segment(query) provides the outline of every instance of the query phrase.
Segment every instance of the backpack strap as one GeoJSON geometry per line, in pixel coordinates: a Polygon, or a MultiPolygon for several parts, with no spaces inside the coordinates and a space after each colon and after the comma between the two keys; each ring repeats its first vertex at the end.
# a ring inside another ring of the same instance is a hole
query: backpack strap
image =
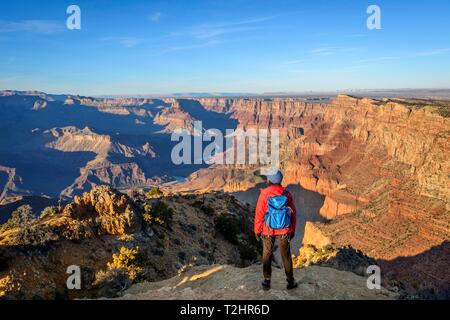
{"type": "Polygon", "coordinates": [[[266,224],[266,220],[265,218],[267,214],[268,216],[268,210],[265,214],[264,219],[264,224],[265,224],[267,228],[269,233],[268,235],[269,237],[273,235],[271,233],[272,228],[268,225],[266,224]]]}
{"type": "MultiPolygon", "coordinates": [[[[286,189],[285,189],[282,195],[288,197],[288,195],[291,193],[286,189]]],[[[293,210],[292,209],[289,205],[286,206],[290,209],[292,215],[293,210]]]]}

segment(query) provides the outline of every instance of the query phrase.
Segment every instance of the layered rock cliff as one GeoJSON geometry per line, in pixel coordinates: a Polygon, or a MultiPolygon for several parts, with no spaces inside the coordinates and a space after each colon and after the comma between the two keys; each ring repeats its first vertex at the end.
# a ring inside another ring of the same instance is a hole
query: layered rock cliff
{"type": "MultiPolygon", "coordinates": [[[[399,99],[372,99],[339,95],[329,103],[314,103],[294,98],[259,99],[231,98],[169,99],[161,100],[139,99],[97,99],[86,97],[59,97],[36,92],[23,93],[7,92],[0,95],[0,113],[5,134],[0,136],[0,173],[1,201],[8,202],[7,195],[18,196],[31,194],[74,195],[103,183],[119,188],[147,187],[166,180],[166,175],[181,176],[170,162],[170,138],[160,132],[169,133],[178,128],[191,128],[193,119],[205,120],[210,128],[233,129],[236,122],[241,129],[278,129],[280,133],[280,158],[286,185],[298,184],[325,197],[320,214],[328,223],[307,223],[305,229],[305,243],[320,246],[331,243],[340,246],[349,244],[376,259],[386,268],[386,272],[410,282],[426,283],[443,291],[448,290],[448,258],[448,242],[450,235],[449,141],[450,135],[449,102],[438,100],[399,99]]],[[[170,186],[171,191],[200,191],[222,190],[229,192],[250,190],[262,181],[257,172],[259,165],[215,165],[193,173],[185,183],[170,186]]],[[[193,172],[185,169],[182,174],[193,172]]]]}
{"type": "Polygon", "coordinates": [[[181,175],[170,161],[170,150],[172,146],[169,134],[174,127],[189,128],[192,124],[190,114],[180,110],[178,101],[141,98],[129,98],[107,99],[76,96],[54,95],[36,92],[0,91],[0,116],[2,120],[0,128],[0,201],[7,202],[24,195],[52,197],[70,197],[90,190],[93,186],[103,183],[118,188],[148,187],[161,182],[176,179],[171,175],[180,176],[190,169],[181,168],[181,175]],[[181,114],[186,117],[186,121],[177,126],[177,121],[181,114]]]}
{"type": "Polygon", "coordinates": [[[188,113],[181,108],[178,101],[175,101],[170,107],[164,108],[155,117],[154,122],[165,127],[163,131],[169,133],[174,132],[178,130],[186,130],[192,132],[194,127],[194,123],[195,119],[188,113]]]}
{"type": "MultiPolygon", "coordinates": [[[[279,128],[282,135],[280,157],[285,176],[284,185],[297,184],[326,196],[320,214],[331,222],[307,227],[304,242],[316,245],[331,243],[339,245],[351,245],[377,259],[391,261],[400,257],[411,257],[410,262],[414,265],[414,258],[440,246],[445,246],[445,241],[450,239],[450,192],[449,183],[450,161],[450,120],[448,116],[449,104],[444,102],[407,99],[371,99],[346,96],[338,96],[328,104],[318,104],[292,99],[200,99],[201,103],[210,110],[229,113],[238,120],[240,128],[279,128]],[[293,129],[300,134],[292,136],[293,129]]],[[[241,182],[243,177],[255,176],[253,167],[240,168],[236,166],[229,169],[219,166],[216,176],[211,169],[199,172],[185,183],[203,189],[198,181],[215,181],[212,186],[219,189],[234,185],[234,191],[245,190],[249,185],[241,182]]],[[[447,260],[436,256],[436,269],[428,267],[422,271],[413,271],[398,267],[394,273],[402,274],[410,272],[418,279],[445,290],[448,275],[447,260]]],[[[419,261],[416,269],[421,269],[419,261]]]]}

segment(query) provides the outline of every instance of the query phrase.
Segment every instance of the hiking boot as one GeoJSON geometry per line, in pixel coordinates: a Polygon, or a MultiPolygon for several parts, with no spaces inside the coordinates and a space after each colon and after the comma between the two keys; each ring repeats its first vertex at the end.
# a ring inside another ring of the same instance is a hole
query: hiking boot
{"type": "Polygon", "coordinates": [[[293,279],[292,280],[288,280],[288,282],[287,287],[286,285],[287,290],[291,290],[296,288],[298,287],[298,283],[293,279]]]}
{"type": "Polygon", "coordinates": [[[263,290],[266,290],[264,291],[270,290],[271,286],[271,281],[267,279],[266,279],[261,283],[263,290]]]}

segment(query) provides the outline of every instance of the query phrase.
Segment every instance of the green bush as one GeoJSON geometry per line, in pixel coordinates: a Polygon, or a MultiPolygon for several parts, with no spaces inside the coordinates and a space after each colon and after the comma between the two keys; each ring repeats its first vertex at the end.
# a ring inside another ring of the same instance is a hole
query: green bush
{"type": "Polygon", "coordinates": [[[18,245],[31,245],[36,246],[43,245],[50,241],[56,240],[58,237],[49,226],[37,224],[38,220],[32,213],[32,208],[28,205],[24,205],[15,210],[8,221],[0,228],[0,233],[13,228],[19,229],[15,235],[14,243],[18,245]]]}
{"type": "Polygon", "coordinates": [[[145,223],[150,224],[157,224],[166,227],[171,227],[173,220],[173,210],[167,205],[161,201],[157,201],[152,205],[147,203],[143,206],[144,211],[142,216],[145,223]]]}
{"type": "Polygon", "coordinates": [[[8,220],[8,221],[3,224],[0,229],[0,232],[3,232],[9,229],[28,226],[35,222],[36,220],[32,213],[32,209],[31,206],[27,205],[23,205],[18,208],[14,211],[12,212],[11,216],[8,220]]]}
{"type": "Polygon", "coordinates": [[[203,201],[196,199],[198,200],[196,200],[192,202],[192,206],[196,208],[200,208],[204,203],[203,201]]]}
{"type": "Polygon", "coordinates": [[[146,198],[151,199],[160,198],[164,195],[162,191],[157,187],[152,187],[151,190],[146,193],[146,198]]]}
{"type": "Polygon", "coordinates": [[[211,207],[207,205],[206,205],[204,200],[200,200],[196,199],[198,200],[193,201],[192,206],[199,209],[204,213],[209,216],[212,216],[214,213],[214,209],[211,207]]]}
{"type": "Polygon", "coordinates": [[[213,216],[215,212],[213,208],[209,206],[205,205],[204,205],[200,208],[206,215],[211,216],[213,216]]]}
{"type": "Polygon", "coordinates": [[[229,242],[236,245],[238,244],[238,240],[237,235],[241,232],[239,223],[236,218],[233,217],[229,215],[222,214],[216,218],[215,221],[215,230],[219,233],[229,242]]]}
{"type": "Polygon", "coordinates": [[[47,218],[45,217],[50,217],[54,216],[58,214],[58,207],[54,206],[49,206],[51,207],[47,207],[43,210],[42,211],[40,215],[40,219],[47,218]]]}
{"type": "Polygon", "coordinates": [[[132,281],[136,280],[142,271],[141,264],[142,266],[142,258],[139,252],[139,248],[137,247],[135,248],[121,247],[119,253],[113,255],[113,261],[107,264],[109,270],[116,269],[123,269],[127,271],[129,277],[132,281]]]}
{"type": "Polygon", "coordinates": [[[244,261],[249,261],[251,262],[257,259],[258,252],[257,247],[253,246],[247,244],[239,243],[238,248],[240,256],[240,258],[244,261]]]}

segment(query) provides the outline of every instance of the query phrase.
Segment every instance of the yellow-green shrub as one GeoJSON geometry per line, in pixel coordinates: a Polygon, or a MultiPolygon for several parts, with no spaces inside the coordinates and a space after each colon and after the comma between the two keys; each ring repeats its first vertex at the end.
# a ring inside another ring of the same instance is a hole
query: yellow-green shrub
{"type": "Polygon", "coordinates": [[[136,279],[142,271],[140,265],[142,262],[139,256],[139,247],[134,248],[122,247],[121,248],[118,254],[113,254],[113,261],[107,264],[109,270],[118,269],[126,270],[129,277],[132,281],[136,280],[136,279]]]}

